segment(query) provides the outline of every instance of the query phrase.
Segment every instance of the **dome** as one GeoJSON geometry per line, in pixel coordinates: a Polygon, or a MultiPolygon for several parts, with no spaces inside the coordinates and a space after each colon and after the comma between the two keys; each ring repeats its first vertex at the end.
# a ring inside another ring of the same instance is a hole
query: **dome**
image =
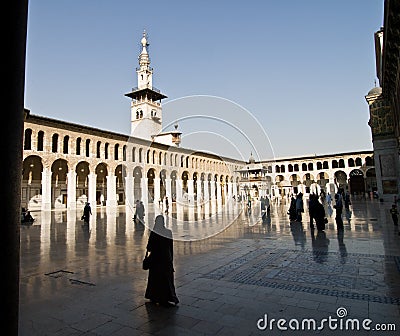
{"type": "Polygon", "coordinates": [[[382,92],[382,88],[380,87],[375,87],[373,88],[368,92],[367,96],[374,95],[380,95],[382,92]]]}

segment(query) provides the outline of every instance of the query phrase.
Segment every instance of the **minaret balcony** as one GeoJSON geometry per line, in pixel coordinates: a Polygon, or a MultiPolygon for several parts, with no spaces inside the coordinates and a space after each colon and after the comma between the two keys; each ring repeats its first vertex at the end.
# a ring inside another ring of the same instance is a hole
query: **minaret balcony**
{"type": "Polygon", "coordinates": [[[153,72],[153,68],[148,66],[143,67],[145,68],[141,67],[136,67],[136,70],[137,72],[142,70],[146,70],[152,72],[153,72]]]}

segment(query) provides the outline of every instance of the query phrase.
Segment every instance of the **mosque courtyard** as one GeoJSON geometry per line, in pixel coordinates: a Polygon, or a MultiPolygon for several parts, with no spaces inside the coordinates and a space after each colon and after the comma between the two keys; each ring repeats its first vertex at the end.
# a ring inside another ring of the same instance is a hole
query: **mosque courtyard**
{"type": "MultiPolygon", "coordinates": [[[[175,287],[180,302],[177,307],[164,308],[147,301],[144,297],[148,274],[141,266],[150,229],[133,223],[133,209],[125,206],[92,209],[93,215],[89,227],[83,225],[82,211],[59,210],[33,212],[34,224],[21,226],[21,250],[19,335],[45,335],[283,335],[293,333],[300,335],[315,333],[323,335],[397,335],[400,325],[400,237],[392,222],[389,211],[390,204],[368,199],[352,200],[351,218],[344,218],[345,227],[343,233],[336,230],[334,209],[325,206],[329,221],[324,234],[310,231],[307,208],[302,223],[290,223],[287,213],[288,205],[286,200],[271,202],[271,216],[264,222],[260,219],[259,203],[255,201],[250,214],[239,201],[223,205],[214,202],[201,207],[174,205],[166,217],[166,226],[174,232],[174,245],[175,287]]],[[[153,223],[155,216],[164,210],[150,203],[146,208],[145,223],[153,223]]]]}

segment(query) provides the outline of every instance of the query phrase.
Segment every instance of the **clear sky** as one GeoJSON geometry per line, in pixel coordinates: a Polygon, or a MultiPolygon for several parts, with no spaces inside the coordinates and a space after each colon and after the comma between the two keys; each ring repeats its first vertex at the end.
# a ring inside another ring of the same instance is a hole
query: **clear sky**
{"type": "MultiPolygon", "coordinates": [[[[220,97],[234,106],[241,105],[243,113],[239,126],[252,119],[245,131],[248,135],[256,124],[265,130],[267,142],[255,140],[263,159],[262,147],[272,147],[276,157],[334,153],[372,149],[368,109],[364,96],[375,85],[375,64],[373,34],[383,25],[383,0],[319,0],[201,1],[45,0],[29,0],[29,6],[25,106],[35,114],[125,134],[130,133],[130,100],[123,95],[136,85],[136,69],[143,28],[148,32],[151,65],[154,69],[153,84],[169,97],[164,102],[164,121],[171,117],[174,103],[183,97],[200,95],[220,97]]],[[[203,149],[223,154],[223,146],[206,147],[216,143],[215,138],[229,138],[205,123],[200,130],[195,128],[202,123],[181,122],[180,129],[186,134],[204,134],[203,149]]],[[[202,102],[208,114],[214,115],[213,101],[202,102]]],[[[238,156],[249,156],[250,147],[244,147],[238,156]]],[[[184,141],[182,146],[196,147],[196,141],[184,141]]],[[[242,145],[240,140],[234,141],[230,139],[231,147],[242,145]]],[[[237,156],[230,149],[225,154],[237,156]]]]}

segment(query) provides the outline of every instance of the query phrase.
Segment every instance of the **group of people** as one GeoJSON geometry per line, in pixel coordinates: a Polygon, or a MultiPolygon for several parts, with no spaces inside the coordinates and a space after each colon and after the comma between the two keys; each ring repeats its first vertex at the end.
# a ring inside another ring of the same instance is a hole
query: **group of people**
{"type": "MultiPolygon", "coordinates": [[[[324,205],[325,199],[330,208],[332,202],[332,198],[330,194],[321,193],[320,197],[314,193],[309,195],[308,207],[310,222],[310,229],[314,231],[315,227],[319,231],[324,231],[327,220],[324,205]]],[[[335,201],[334,207],[336,211],[336,215],[335,218],[338,230],[343,230],[344,227],[342,217],[344,207],[346,211],[346,215],[349,219],[351,215],[350,206],[351,203],[350,198],[350,194],[347,192],[345,193],[343,188],[338,188],[338,190],[334,197],[335,201]]],[[[292,196],[288,213],[291,222],[301,222],[304,211],[304,206],[303,195],[300,191],[296,196],[292,196]]]]}

